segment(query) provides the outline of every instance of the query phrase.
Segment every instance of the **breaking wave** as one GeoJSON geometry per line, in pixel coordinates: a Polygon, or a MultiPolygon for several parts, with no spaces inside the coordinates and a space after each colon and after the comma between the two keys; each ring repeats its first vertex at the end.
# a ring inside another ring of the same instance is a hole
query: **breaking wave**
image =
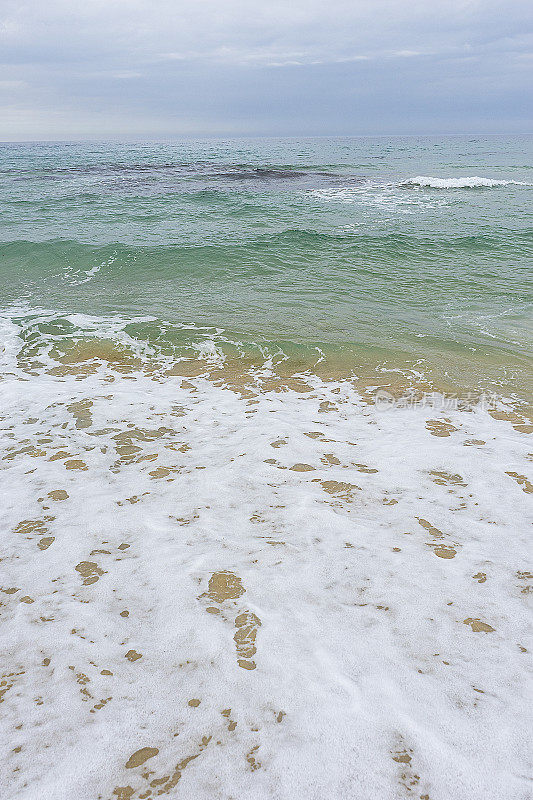
{"type": "Polygon", "coordinates": [[[418,176],[407,180],[402,183],[403,186],[418,186],[422,187],[446,189],[461,188],[486,188],[511,185],[532,186],[533,184],[521,181],[511,180],[500,180],[481,177],[477,176],[453,178],[440,178],[429,176],[418,176]]]}

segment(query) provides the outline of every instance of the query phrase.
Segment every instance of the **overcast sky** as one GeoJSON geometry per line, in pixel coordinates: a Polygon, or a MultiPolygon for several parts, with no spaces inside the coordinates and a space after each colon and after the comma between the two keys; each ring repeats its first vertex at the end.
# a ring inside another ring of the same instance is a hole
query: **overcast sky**
{"type": "Polygon", "coordinates": [[[505,132],[532,131],[533,0],[283,0],[0,0],[0,140],[138,137],[189,135],[292,135],[505,132]]]}

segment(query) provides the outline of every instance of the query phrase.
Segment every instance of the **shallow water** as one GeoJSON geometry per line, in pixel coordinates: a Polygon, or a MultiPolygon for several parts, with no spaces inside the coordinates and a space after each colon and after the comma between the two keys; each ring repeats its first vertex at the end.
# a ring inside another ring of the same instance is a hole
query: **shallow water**
{"type": "Polygon", "coordinates": [[[527,699],[532,474],[528,258],[531,138],[308,140],[130,145],[3,145],[0,349],[2,528],[0,595],[2,659],[0,686],[4,793],[12,800],[92,798],[127,800],[165,796],[207,799],[334,798],[513,800],[528,798],[527,699]]]}

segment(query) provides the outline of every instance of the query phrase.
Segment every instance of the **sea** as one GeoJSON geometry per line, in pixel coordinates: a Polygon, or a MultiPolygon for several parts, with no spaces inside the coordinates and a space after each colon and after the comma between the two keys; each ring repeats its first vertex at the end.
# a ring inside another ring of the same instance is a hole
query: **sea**
{"type": "Polygon", "coordinates": [[[2,767],[0,784],[9,800],[133,800],[163,796],[193,800],[402,800],[526,800],[532,795],[526,730],[531,631],[526,605],[532,582],[533,407],[533,136],[190,139],[168,141],[0,143],[0,610],[2,767]]]}

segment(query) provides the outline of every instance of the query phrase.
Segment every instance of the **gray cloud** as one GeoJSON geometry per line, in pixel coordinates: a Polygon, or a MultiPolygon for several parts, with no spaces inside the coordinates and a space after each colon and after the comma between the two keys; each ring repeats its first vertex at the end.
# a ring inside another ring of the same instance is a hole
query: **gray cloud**
{"type": "Polygon", "coordinates": [[[524,32],[531,30],[532,5],[529,0],[509,0],[504,4],[490,0],[329,0],[283,0],[197,0],[189,2],[133,0],[48,0],[0,1],[0,138],[56,138],[193,134],[279,134],[445,132],[480,131],[528,131],[532,118],[529,88],[533,37],[524,32]]]}

